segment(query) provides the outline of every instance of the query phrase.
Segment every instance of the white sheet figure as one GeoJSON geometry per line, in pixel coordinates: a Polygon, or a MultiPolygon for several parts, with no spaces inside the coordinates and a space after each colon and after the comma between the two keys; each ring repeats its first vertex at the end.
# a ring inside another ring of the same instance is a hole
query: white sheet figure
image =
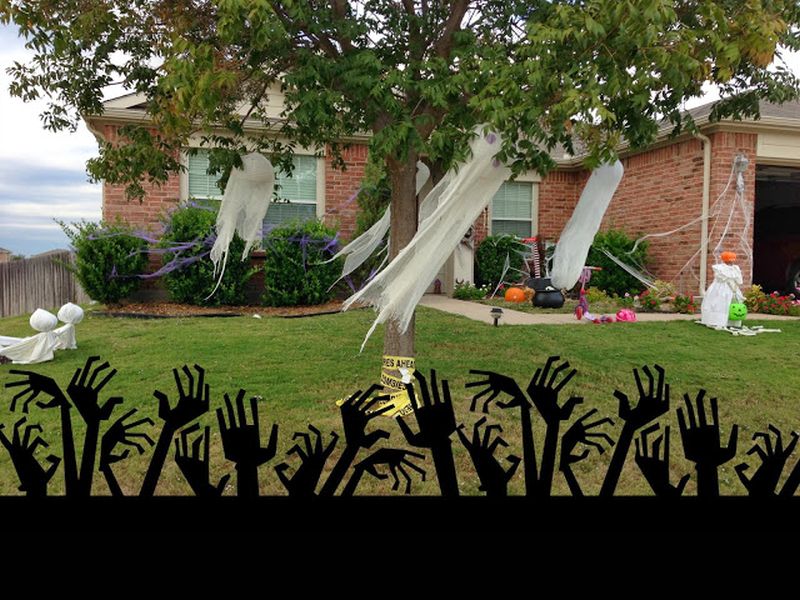
{"type": "Polygon", "coordinates": [[[732,302],[741,302],[745,299],[739,287],[744,283],[739,265],[733,264],[718,263],[713,265],[714,279],[703,298],[701,306],[701,323],[711,327],[726,327],[728,323],[730,306],[732,302]]]}
{"type": "Polygon", "coordinates": [[[343,306],[344,311],[356,302],[365,302],[375,307],[379,314],[364,340],[364,344],[379,323],[392,319],[402,332],[407,329],[415,308],[424,293],[444,263],[505,180],[511,176],[510,170],[493,158],[503,143],[498,134],[478,134],[471,143],[472,157],[447,179],[439,183],[432,193],[441,193],[436,210],[420,224],[420,228],[407,246],[391,261],[387,267],[358,292],[350,297],[343,306]]]}
{"type": "MultiPolygon", "coordinates": [[[[391,219],[391,208],[387,207],[380,219],[373,224],[369,229],[343,247],[332,257],[324,262],[329,263],[344,255],[345,261],[339,280],[353,272],[371,256],[379,246],[389,230],[391,219]]],[[[419,211],[419,217],[420,223],[435,210],[438,197],[431,192],[422,201],[419,211]]],[[[431,175],[429,169],[423,162],[417,162],[417,168],[415,189],[417,196],[431,175]]]]}
{"type": "Polygon", "coordinates": [[[10,358],[14,364],[32,364],[51,360],[58,345],[59,339],[54,330],[58,323],[57,317],[48,311],[38,308],[31,316],[29,322],[33,329],[40,332],[36,335],[22,339],[18,342],[0,349],[0,355],[10,358]]]}
{"type": "Polygon", "coordinates": [[[593,171],[582,193],[570,219],[565,226],[554,251],[551,281],[556,289],[571,289],[577,282],[583,270],[590,247],[600,227],[603,217],[624,173],[623,166],[619,160],[612,164],[603,165],[593,171]]]}
{"type": "Polygon", "coordinates": [[[68,349],[72,350],[77,348],[75,326],[82,321],[84,314],[83,309],[79,306],[72,303],[67,303],[60,308],[57,314],[58,319],[66,324],[57,328],[54,332],[58,337],[58,344],[57,349],[68,349]]]}
{"type": "Polygon", "coordinates": [[[22,340],[23,338],[7,336],[0,336],[0,348],[1,348],[15,344],[22,340]]]}
{"type": "Polygon", "coordinates": [[[213,295],[222,280],[227,262],[229,245],[237,233],[245,242],[242,260],[246,258],[248,253],[253,246],[261,241],[262,226],[272,198],[275,180],[273,167],[269,160],[260,153],[249,153],[242,158],[243,169],[232,169],[223,197],[216,223],[216,231],[217,237],[210,253],[210,257],[214,265],[215,274],[219,271],[219,279],[209,298],[213,295]]]}

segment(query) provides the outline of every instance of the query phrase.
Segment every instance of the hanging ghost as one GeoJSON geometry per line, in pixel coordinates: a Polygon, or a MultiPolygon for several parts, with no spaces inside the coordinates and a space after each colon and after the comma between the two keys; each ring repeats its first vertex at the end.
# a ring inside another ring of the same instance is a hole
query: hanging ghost
{"type": "Polygon", "coordinates": [[[219,279],[214,289],[208,297],[212,296],[221,283],[227,261],[229,247],[235,233],[244,240],[245,246],[242,256],[243,261],[253,246],[260,242],[262,225],[271,201],[275,181],[274,170],[269,160],[260,153],[249,153],[242,158],[242,169],[232,169],[223,197],[216,223],[216,239],[210,253],[210,257],[214,265],[215,274],[219,273],[219,279]]]}
{"type": "Polygon", "coordinates": [[[610,202],[623,176],[624,170],[620,160],[612,164],[603,165],[593,171],[582,193],[570,219],[565,226],[554,251],[551,279],[552,285],[558,289],[570,289],[576,284],[582,273],[590,247],[598,230],[610,202]]]}
{"type": "MultiPolygon", "coordinates": [[[[354,271],[370,257],[381,243],[389,230],[391,221],[391,208],[387,207],[380,219],[373,224],[369,229],[343,247],[339,252],[322,264],[329,263],[343,256],[345,257],[345,262],[339,279],[342,279],[354,271]]],[[[423,187],[430,177],[430,170],[423,162],[417,162],[417,166],[415,191],[418,196],[423,187]]],[[[435,194],[429,193],[420,205],[420,222],[435,210],[435,194]]]]}
{"type": "Polygon", "coordinates": [[[374,306],[378,314],[364,341],[362,348],[377,325],[392,319],[402,332],[406,330],[419,300],[442,266],[461,241],[467,231],[502,184],[511,174],[510,170],[494,159],[502,144],[500,137],[495,133],[482,134],[478,133],[471,143],[471,158],[454,170],[430,192],[438,198],[435,210],[421,223],[418,231],[406,247],[391,261],[387,267],[358,292],[350,297],[343,305],[344,311],[358,301],[374,306]]]}

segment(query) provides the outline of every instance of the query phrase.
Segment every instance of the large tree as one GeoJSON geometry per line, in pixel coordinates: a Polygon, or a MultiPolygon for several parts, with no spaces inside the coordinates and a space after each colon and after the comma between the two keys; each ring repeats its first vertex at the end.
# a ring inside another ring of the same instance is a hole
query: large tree
{"type": "MultiPolygon", "coordinates": [[[[132,195],[142,194],[142,180],[161,181],[180,167],[177,150],[199,132],[220,148],[211,159],[223,169],[235,163],[246,141],[286,161],[293,144],[329,149],[336,157],[348,136],[369,131],[371,159],[383,165],[391,185],[391,255],[396,255],[416,232],[415,163],[423,155],[438,175],[465,155],[474,126],[486,122],[504,138],[500,157],[518,171],[533,169],[543,173],[554,165],[549,152],[559,144],[575,155],[578,141],[589,165],[613,159],[622,143],[637,148],[652,141],[663,119],[680,130],[693,125],[680,111],[686,99],[700,94],[704,82],[718,84],[723,98],[711,116],[757,115],[759,98],[781,102],[798,96],[798,81],[782,67],[769,68],[778,47],[799,48],[800,2],[783,0],[369,0],[0,0],[0,19],[16,23],[36,55],[28,65],[12,65],[12,93],[27,99],[48,95],[52,100],[43,122],[51,129],[73,128],[82,114],[99,114],[105,87],[115,84],[146,94],[152,124],[124,128],[125,143],[106,142],[88,166],[91,177],[128,185],[132,195]],[[277,81],[285,94],[286,110],[279,123],[267,118],[266,95],[277,81]],[[266,129],[254,138],[247,126],[256,121],[266,129]]],[[[413,356],[413,325],[404,336],[389,325],[385,342],[386,354],[413,356]]]]}

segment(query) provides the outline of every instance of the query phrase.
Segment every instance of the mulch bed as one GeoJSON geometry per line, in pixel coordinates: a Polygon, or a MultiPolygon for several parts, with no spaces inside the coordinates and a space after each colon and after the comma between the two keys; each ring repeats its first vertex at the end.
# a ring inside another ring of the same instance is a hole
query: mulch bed
{"type": "Polygon", "coordinates": [[[338,313],[342,305],[342,301],[333,301],[324,304],[312,306],[274,307],[256,306],[230,306],[206,307],[166,302],[144,303],[131,303],[96,311],[94,314],[113,317],[144,318],[206,317],[232,317],[254,315],[293,318],[338,313]]]}

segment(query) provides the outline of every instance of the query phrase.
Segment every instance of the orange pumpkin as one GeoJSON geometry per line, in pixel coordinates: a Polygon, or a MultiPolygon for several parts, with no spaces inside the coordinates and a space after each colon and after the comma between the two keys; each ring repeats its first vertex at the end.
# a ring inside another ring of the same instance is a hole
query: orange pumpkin
{"type": "Polygon", "coordinates": [[[525,301],[525,293],[522,289],[514,287],[510,287],[506,290],[504,298],[506,302],[511,302],[520,303],[525,301]]]}

